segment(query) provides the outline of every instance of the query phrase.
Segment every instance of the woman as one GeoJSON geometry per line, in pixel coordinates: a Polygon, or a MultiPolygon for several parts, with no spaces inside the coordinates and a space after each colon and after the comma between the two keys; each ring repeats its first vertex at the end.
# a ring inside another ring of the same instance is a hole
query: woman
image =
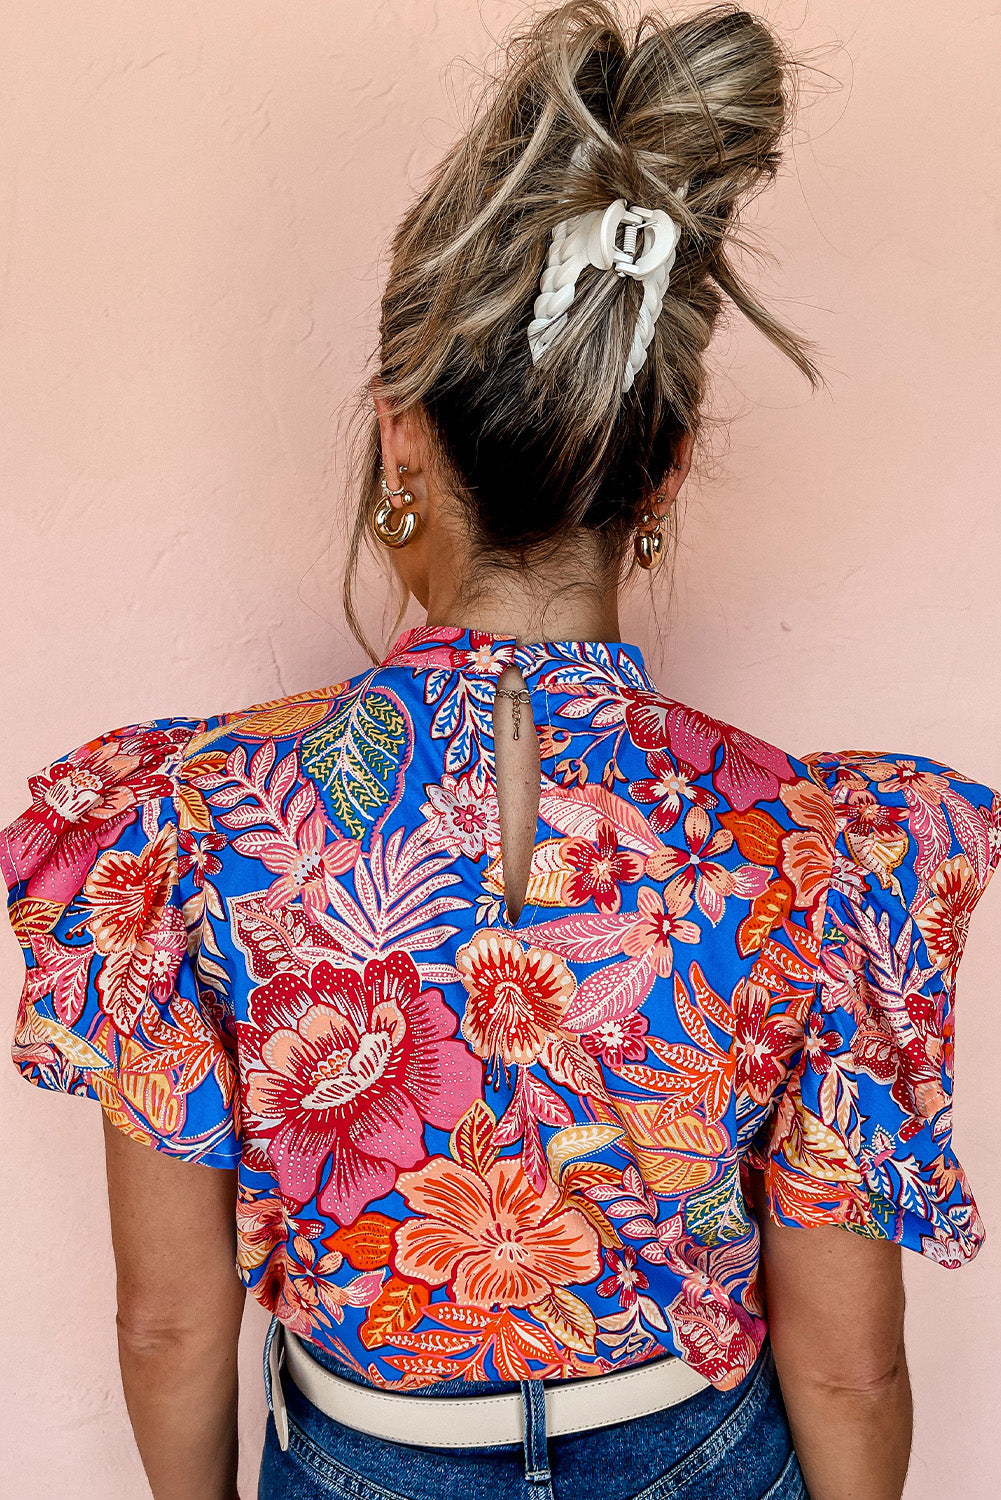
{"type": "Polygon", "coordinates": [[[637,645],[619,640],[617,588],[632,566],[657,566],[700,425],[707,347],[725,294],[813,380],[809,353],[757,303],[726,258],[740,203],[774,173],[786,116],[788,64],[763,23],[727,5],[674,25],[651,15],[628,36],[605,4],[584,0],[550,11],[511,44],[504,73],[397,231],[366,422],[351,570],[364,537],[376,536],[428,618],[346,683],[206,719],[172,717],[104,733],[31,778],[32,806],[5,830],[4,869],[28,967],[13,1056],[30,1082],[99,1099],[104,1111],[123,1383],[155,1500],[230,1500],[236,1493],[236,1348],[246,1287],[274,1314],[264,1356],[270,1416],[258,1496],[273,1497],[750,1497],[900,1497],[911,1435],[902,1331],[901,1246],[954,1266],[976,1254],[983,1230],[950,1138],[952,998],[970,915],[1001,857],[1001,793],[919,753],[823,752],[799,758],[660,692],[637,645]]]}

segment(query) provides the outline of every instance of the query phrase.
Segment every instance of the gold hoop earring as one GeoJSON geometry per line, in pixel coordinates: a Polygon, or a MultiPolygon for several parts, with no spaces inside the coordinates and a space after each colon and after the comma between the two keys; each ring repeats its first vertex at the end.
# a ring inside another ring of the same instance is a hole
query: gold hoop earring
{"type": "MultiPolygon", "coordinates": [[[[393,512],[392,497],[403,495],[403,506],[413,503],[414,498],[403,485],[399,490],[391,491],[386,480],[384,467],[380,466],[380,477],[382,496],[371,516],[372,529],[378,540],[387,546],[397,548],[406,545],[413,537],[420,522],[416,512],[410,511],[402,512],[396,527],[389,525],[393,512]]],[[[397,465],[400,474],[407,472],[407,465],[397,465]]]]}
{"type": "Polygon", "coordinates": [[[664,539],[663,534],[663,518],[650,509],[645,507],[639,518],[634,537],[634,549],[636,558],[642,568],[649,570],[656,566],[663,554],[664,539]]]}

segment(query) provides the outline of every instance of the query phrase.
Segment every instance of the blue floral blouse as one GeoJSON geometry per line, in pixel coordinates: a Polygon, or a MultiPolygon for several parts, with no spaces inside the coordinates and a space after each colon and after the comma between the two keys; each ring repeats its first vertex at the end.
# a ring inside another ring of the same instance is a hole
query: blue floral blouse
{"type": "Polygon", "coordinates": [[[30,777],[31,806],[2,832],[2,866],[27,967],[12,1056],[29,1082],[94,1098],[123,1133],[184,1160],[238,1171],[238,1269],[253,1294],[297,1334],[337,1353],[370,1381],[407,1390],[450,1376],[498,1380],[595,1374],[674,1351],[723,1390],[749,1372],[765,1335],[748,1168],[762,1170],[770,1211],[782,1224],[842,1226],[957,1266],[977,1253],[984,1229],[951,1143],[953,992],[971,914],[1001,859],[1001,793],[923,755],[858,750],[796,757],[658,691],[635,644],[579,641],[535,643],[442,625],[404,631],[382,664],[334,686],[206,719],[171,717],[104,733],[30,777]],[[539,814],[525,906],[515,923],[506,914],[490,712],[498,674],[512,662],[524,673],[542,750],[539,814]]]}

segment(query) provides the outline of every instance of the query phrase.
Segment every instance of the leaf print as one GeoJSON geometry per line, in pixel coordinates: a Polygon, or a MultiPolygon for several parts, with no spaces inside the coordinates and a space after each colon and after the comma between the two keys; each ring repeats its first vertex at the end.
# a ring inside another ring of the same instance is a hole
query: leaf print
{"type": "Polygon", "coordinates": [[[736,947],[741,957],[747,957],[759,950],[769,935],[785,917],[791,913],[794,894],[792,887],[783,877],[771,882],[753,899],[750,912],[741,921],[737,930],[736,947]]]}
{"type": "Polygon", "coordinates": [[[723,1241],[743,1238],[747,1232],[749,1223],[741,1186],[739,1163],[734,1161],[717,1184],[702,1192],[694,1194],[687,1200],[685,1208],[686,1224],[689,1234],[710,1246],[723,1241]]]}
{"type": "Polygon", "coordinates": [[[550,1173],[554,1179],[559,1180],[560,1170],[565,1163],[603,1148],[620,1139],[623,1133],[621,1128],[607,1125],[595,1124],[591,1125],[578,1125],[559,1130],[547,1142],[546,1153],[550,1173]]]}
{"type": "Polygon", "coordinates": [[[36,1012],[31,1015],[31,1031],[37,1037],[50,1043],[76,1066],[83,1069],[101,1071],[111,1069],[110,1058],[65,1026],[36,1012]]]}
{"type": "Polygon", "coordinates": [[[554,1287],[546,1297],[530,1305],[528,1310],[551,1332],[558,1341],[584,1353],[594,1354],[597,1329],[595,1318],[589,1307],[580,1297],[561,1287],[554,1287]]]}
{"type": "Polygon", "coordinates": [[[746,860],[758,865],[775,866],[779,860],[783,828],[773,816],[759,808],[752,808],[744,812],[722,812],[718,814],[719,821],[733,836],[739,850],[746,860]]]}
{"type": "Polygon", "coordinates": [[[328,1239],[329,1249],[339,1251],[351,1266],[360,1271],[376,1270],[388,1265],[391,1252],[391,1237],[396,1221],[385,1214],[372,1212],[363,1214],[351,1224],[339,1227],[328,1239]]]}
{"type": "Polygon", "coordinates": [[[604,960],[622,954],[624,935],[635,922],[634,912],[609,914],[583,914],[553,919],[529,925],[522,929],[523,933],[533,941],[558,953],[569,961],[585,963],[604,960]]]}
{"type": "Polygon", "coordinates": [[[265,892],[244,894],[229,901],[233,941],[245,958],[248,975],[257,983],[264,983],[280,972],[295,973],[305,976],[312,965],[324,956],[340,961],[346,956],[345,950],[330,937],[326,927],[321,925],[306,907],[285,905],[274,909],[267,902],[265,892]]]}
{"type": "Polygon", "coordinates": [[[428,1287],[422,1282],[409,1281],[397,1275],[391,1275],[375,1300],[370,1306],[367,1315],[359,1330],[359,1336],[365,1348],[373,1349],[387,1342],[397,1342],[400,1336],[419,1322],[430,1299],[428,1287]]]}
{"type": "Polygon", "coordinates": [[[610,823],[621,844],[643,855],[653,854],[661,848],[660,840],[653,833],[645,816],[625,798],[615,795],[602,786],[589,786],[572,788],[544,787],[540,795],[539,813],[544,820],[566,836],[595,843],[602,823],[610,823]]]}
{"type": "Polygon", "coordinates": [[[327,794],[331,810],[346,836],[360,839],[369,827],[388,811],[410,756],[412,737],[409,717],[395,693],[381,688],[344,695],[325,724],[305,736],[302,743],[302,767],[327,794]]]}
{"type": "Polygon", "coordinates": [[[656,973],[643,956],[607,966],[591,975],[579,986],[562,1018],[563,1029],[578,1033],[593,1032],[610,1021],[627,1017],[639,1009],[653,987],[656,973]]]}
{"type": "MultiPolygon", "coordinates": [[[[556,906],[564,903],[568,878],[572,876],[573,870],[564,857],[568,842],[564,838],[542,839],[534,845],[531,853],[530,868],[524,899],[525,909],[541,906],[556,906]]],[[[502,858],[499,853],[484,868],[482,882],[487,891],[503,896],[505,890],[502,858]]]]}
{"type": "Polygon", "coordinates": [[[495,1116],[483,1100],[477,1099],[469,1106],[452,1131],[449,1142],[452,1158],[461,1165],[481,1174],[489,1170],[499,1154],[499,1146],[495,1139],[495,1116]]]}
{"type": "Polygon", "coordinates": [[[71,1028],[81,1015],[85,1006],[91,963],[95,951],[92,944],[68,946],[47,933],[42,933],[36,938],[34,947],[38,963],[25,979],[33,1004],[51,995],[56,1017],[66,1028],[71,1028]]]}

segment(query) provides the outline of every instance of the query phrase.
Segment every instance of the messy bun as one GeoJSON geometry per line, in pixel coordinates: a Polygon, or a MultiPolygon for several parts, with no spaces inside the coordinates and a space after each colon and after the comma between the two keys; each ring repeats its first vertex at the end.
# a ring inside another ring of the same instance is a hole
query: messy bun
{"type": "MultiPolygon", "coordinates": [[[[605,0],[568,0],[510,39],[469,129],[438,165],[397,228],[382,306],[378,372],[395,409],[422,408],[449,488],[467,507],[479,553],[521,560],[579,527],[595,532],[606,564],[618,568],[645,497],[661,485],[684,434],[697,432],[706,381],[703,357],[726,296],[815,383],[820,379],[803,340],[782,326],[749,292],[727,255],[739,208],[775,174],[789,109],[790,62],[768,25],[735,5],[716,5],[673,25],[659,13],[644,14],[629,35],[605,0]],[[677,255],[646,359],[625,395],[621,382],[642,295],[641,283],[587,266],[580,275],[566,326],[534,365],[527,335],[553,228],[563,218],[604,207],[615,198],[667,210],[682,229],[677,255]]],[[[358,507],[345,590],[347,618],[363,641],[352,607],[351,582],[378,487],[380,440],[367,389],[358,507]]]]}

